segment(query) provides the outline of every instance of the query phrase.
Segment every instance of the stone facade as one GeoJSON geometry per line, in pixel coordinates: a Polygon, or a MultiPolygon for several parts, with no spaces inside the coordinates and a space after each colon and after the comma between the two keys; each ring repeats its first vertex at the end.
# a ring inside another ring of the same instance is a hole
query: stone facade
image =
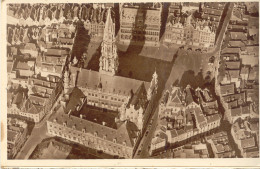
{"type": "Polygon", "coordinates": [[[215,44],[215,36],[216,36],[214,27],[209,26],[209,21],[196,21],[196,20],[191,14],[187,17],[176,17],[172,15],[170,15],[166,24],[166,27],[164,41],[166,43],[183,45],[187,45],[196,47],[202,49],[206,49],[213,48],[215,44]]]}
{"type": "Polygon", "coordinates": [[[143,45],[154,46],[159,46],[160,36],[161,22],[162,4],[160,3],[123,3],[121,4],[120,5],[120,30],[118,35],[120,43],[125,44],[143,45]]]}
{"type": "Polygon", "coordinates": [[[112,21],[110,7],[108,10],[108,13],[105,25],[103,40],[101,46],[102,47],[100,60],[99,69],[100,67],[99,72],[103,74],[115,75],[117,73],[119,64],[117,52],[117,48],[115,42],[116,41],[115,36],[115,25],[112,21]]]}

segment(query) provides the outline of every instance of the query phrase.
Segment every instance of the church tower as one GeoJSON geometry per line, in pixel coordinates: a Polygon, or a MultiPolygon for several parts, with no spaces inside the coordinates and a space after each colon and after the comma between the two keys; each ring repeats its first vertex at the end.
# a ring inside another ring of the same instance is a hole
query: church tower
{"type": "Polygon", "coordinates": [[[104,30],[103,41],[101,45],[102,49],[101,50],[101,56],[99,62],[99,72],[103,74],[107,74],[113,76],[117,73],[118,69],[119,61],[118,62],[117,48],[115,42],[116,41],[115,36],[115,25],[112,20],[111,15],[111,10],[109,7],[107,16],[104,30]]]}

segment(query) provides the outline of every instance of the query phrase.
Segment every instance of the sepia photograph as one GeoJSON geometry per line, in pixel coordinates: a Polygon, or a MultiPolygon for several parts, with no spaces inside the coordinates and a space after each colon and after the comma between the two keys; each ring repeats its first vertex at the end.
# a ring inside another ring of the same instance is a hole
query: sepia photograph
{"type": "Polygon", "coordinates": [[[6,62],[0,63],[6,65],[5,73],[7,76],[5,89],[7,93],[6,112],[2,112],[5,118],[1,120],[5,125],[7,160],[62,160],[117,159],[180,159],[259,158],[259,3],[246,1],[216,2],[179,1],[165,2],[148,2],[82,3],[69,2],[65,3],[25,3],[21,2],[11,3],[5,3],[6,15],[6,24],[2,25],[6,30],[4,47],[6,62]]]}

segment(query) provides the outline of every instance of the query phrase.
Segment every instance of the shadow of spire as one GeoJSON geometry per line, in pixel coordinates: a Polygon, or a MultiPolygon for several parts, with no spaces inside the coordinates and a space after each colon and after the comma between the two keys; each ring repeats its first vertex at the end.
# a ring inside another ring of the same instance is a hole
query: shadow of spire
{"type": "Polygon", "coordinates": [[[133,24],[131,35],[130,35],[127,37],[131,40],[130,41],[129,45],[126,51],[129,52],[129,51],[133,51],[137,54],[140,54],[145,44],[145,34],[146,26],[145,22],[147,13],[147,9],[145,8],[145,4],[143,3],[137,3],[139,4],[134,4],[139,6],[136,10],[136,14],[134,23],[133,24]]]}

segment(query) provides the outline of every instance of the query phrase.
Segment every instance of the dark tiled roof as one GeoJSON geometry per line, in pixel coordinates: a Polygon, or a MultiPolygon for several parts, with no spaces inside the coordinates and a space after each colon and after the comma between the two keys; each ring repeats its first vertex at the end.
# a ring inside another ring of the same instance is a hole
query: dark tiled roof
{"type": "MultiPolygon", "coordinates": [[[[142,83],[144,83],[144,86],[146,90],[147,91],[150,85],[150,82],[146,82],[138,80],[128,78],[119,76],[111,76],[99,73],[99,72],[89,70],[85,69],[82,69],[81,72],[80,71],[78,75],[77,86],[80,87],[96,89],[101,82],[102,86],[102,91],[104,92],[108,92],[121,95],[125,95],[127,96],[129,95],[131,90],[132,90],[134,94],[138,90],[142,83]]],[[[77,71],[77,69],[73,68],[74,70],[72,71],[77,71]]]]}
{"type": "Polygon", "coordinates": [[[187,105],[188,105],[193,102],[198,103],[194,92],[191,88],[186,88],[186,94],[185,101],[187,105]]]}
{"type": "Polygon", "coordinates": [[[145,109],[148,103],[147,97],[147,93],[143,82],[140,87],[138,89],[134,94],[130,101],[128,106],[133,105],[134,105],[135,109],[139,109],[141,106],[143,110],[145,109]]]}
{"type": "Polygon", "coordinates": [[[63,123],[66,123],[66,126],[70,128],[75,127],[75,130],[82,131],[84,128],[86,133],[90,133],[94,135],[95,132],[97,135],[97,137],[104,138],[104,136],[106,136],[106,140],[113,141],[114,138],[118,144],[123,144],[123,142],[126,142],[126,146],[131,147],[135,146],[134,145],[134,138],[136,138],[137,137],[136,132],[138,131],[137,127],[133,123],[126,121],[121,124],[117,129],[112,128],[102,125],[71,115],[66,114],[61,112],[57,112],[50,117],[49,121],[63,125],[63,123]],[[53,121],[56,120],[56,122],[53,121]]]}
{"type": "Polygon", "coordinates": [[[75,111],[77,105],[81,105],[82,104],[81,102],[81,98],[86,96],[84,94],[80,89],[79,89],[76,87],[75,87],[70,94],[69,101],[66,107],[66,110],[67,112],[71,110],[71,111],[75,111]]]}

